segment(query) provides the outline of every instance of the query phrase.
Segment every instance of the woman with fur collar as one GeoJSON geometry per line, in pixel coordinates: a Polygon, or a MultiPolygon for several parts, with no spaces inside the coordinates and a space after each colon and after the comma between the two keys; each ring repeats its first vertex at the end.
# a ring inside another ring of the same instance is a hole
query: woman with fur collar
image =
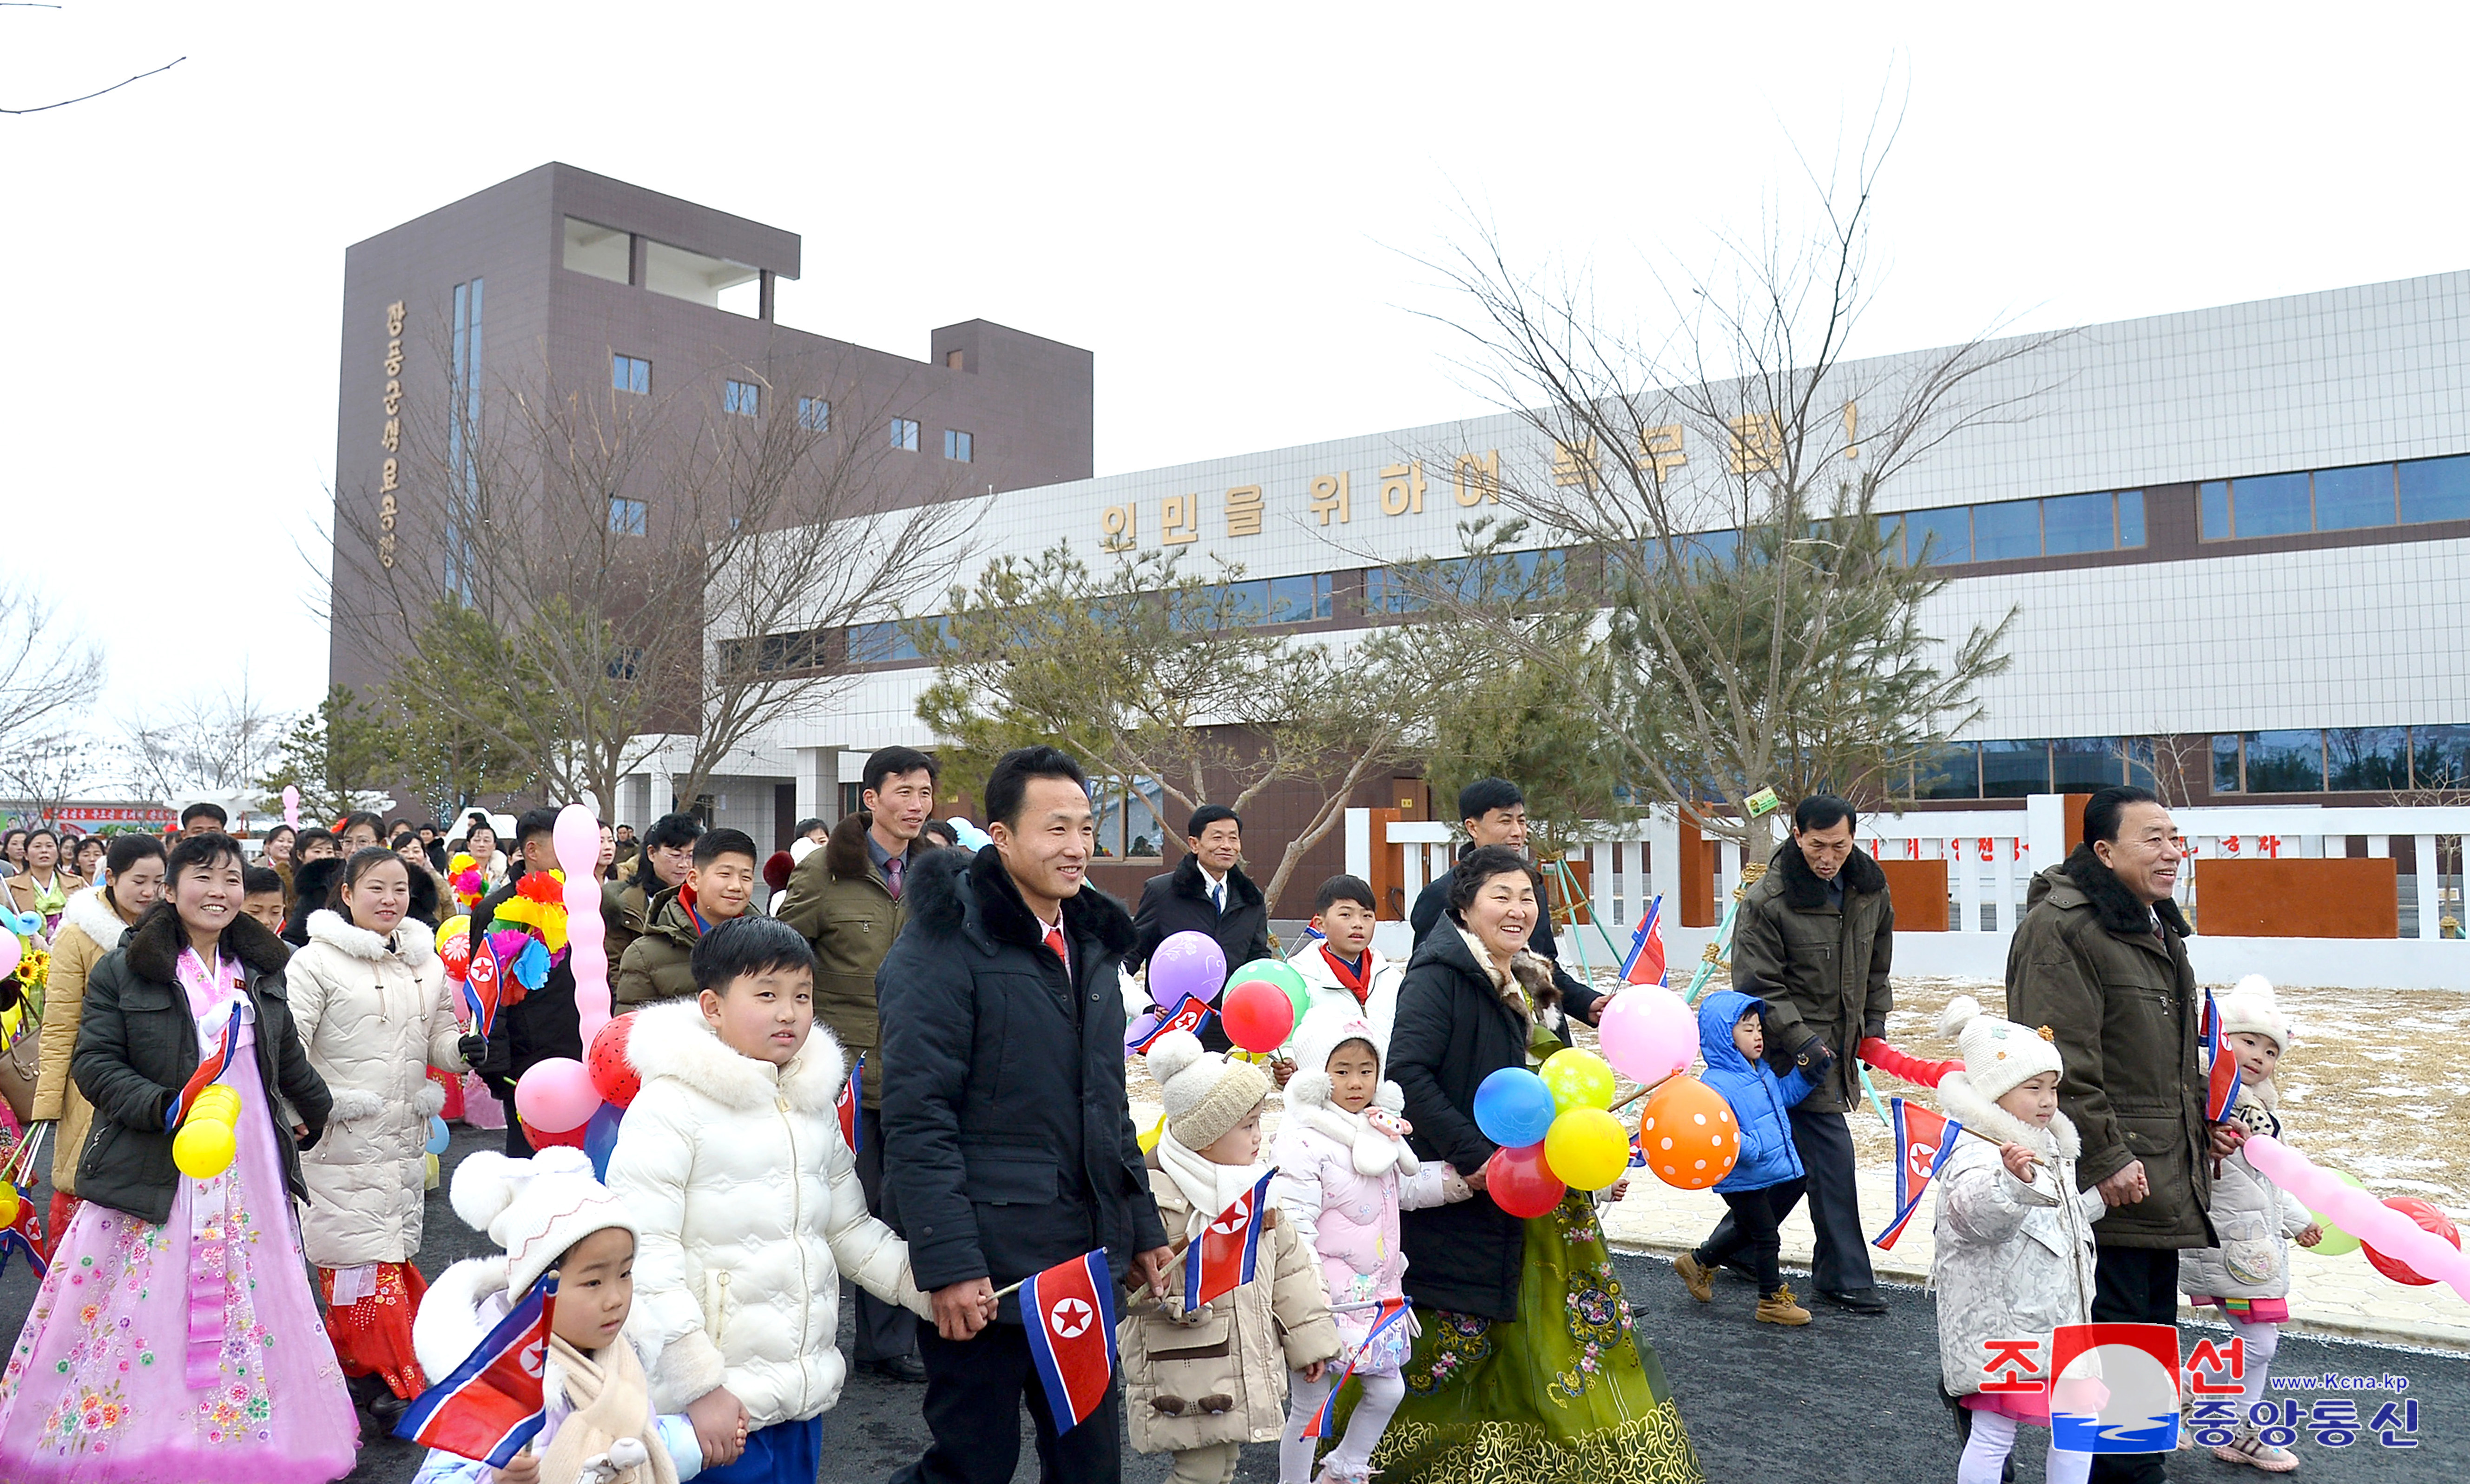
{"type": "MultiPolygon", "coordinates": [[[[1944,1389],[1958,1400],[1967,1439],[1958,1484],[1995,1484],[2022,1422],[2050,1425],[2050,1397],[1981,1391],[1997,1341],[2037,1339],[2031,1358],[2045,1368],[2055,1329],[2088,1322],[2095,1285],[2093,1222],[2106,1209],[2098,1190],[2078,1190],[2079,1136],[2057,1107],[2062,1062],[2049,1032],[2026,1029],[1984,1012],[1970,996],[1958,996],[1941,1015],[1941,1030],[1958,1037],[1966,1070],[1947,1074],[1939,1086],[1943,1114],[1978,1137],[1961,1137],[1939,1175],[1932,1280],[1936,1290],[1944,1389]]],[[[2045,1474],[2052,1484],[2081,1484],[2088,1476],[2091,1454],[2060,1450],[2053,1442],[2045,1474]]]]}
{"type": "Polygon", "coordinates": [[[328,1133],[302,1160],[311,1197],[302,1221],[303,1255],[318,1267],[329,1335],[360,1403],[388,1422],[428,1384],[413,1349],[410,1320],[426,1285],[410,1263],[420,1246],[430,1120],[443,1105],[443,1089],[425,1074],[430,1066],[456,1076],[467,1069],[431,931],[408,914],[412,899],[409,870],[400,856],[369,848],[347,864],[337,899],[341,911],[315,909],[306,920],[308,941],[287,968],[294,1017],[308,1058],[335,1097],[328,1133]]]}

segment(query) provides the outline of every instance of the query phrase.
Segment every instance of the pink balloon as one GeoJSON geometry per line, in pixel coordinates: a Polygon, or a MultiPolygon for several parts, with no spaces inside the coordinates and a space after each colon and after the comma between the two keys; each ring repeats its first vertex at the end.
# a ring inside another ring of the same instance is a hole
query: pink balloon
{"type": "Polygon", "coordinates": [[[1188,930],[1169,936],[1153,954],[1148,970],[1149,990],[1153,1003],[1172,1009],[1187,995],[1214,1004],[1224,985],[1227,965],[1223,948],[1213,938],[1198,931],[1188,930]]]}
{"type": "Polygon", "coordinates": [[[286,824],[296,830],[299,824],[300,795],[296,786],[287,785],[283,791],[282,798],[286,824]]]}
{"type": "MultiPolygon", "coordinates": [[[[573,978],[582,1043],[587,1046],[611,1017],[612,1008],[600,884],[593,874],[598,861],[600,843],[597,816],[584,804],[571,803],[560,810],[553,837],[556,855],[564,875],[564,893],[568,916],[569,964],[573,978]]],[[[572,1125],[540,1125],[563,1130],[572,1125]]]]}
{"type": "Polygon", "coordinates": [[[22,943],[13,932],[0,931],[0,978],[5,978],[15,970],[21,961],[22,943]]]}
{"type": "Polygon", "coordinates": [[[1598,1027],[1600,1051],[1619,1072],[1636,1083],[1651,1086],[1688,1069],[1699,1050],[1696,1018],[1678,993],[1657,985],[1629,985],[1612,997],[1601,1011],[1598,1027]]]}
{"type": "Polygon", "coordinates": [[[602,1101],[581,1060],[557,1056],[535,1064],[521,1077],[516,1089],[516,1109],[526,1126],[551,1133],[562,1133],[584,1125],[602,1101]]]}
{"type": "Polygon", "coordinates": [[[2389,1259],[2403,1264],[2421,1277],[2449,1284],[2465,1299],[2470,1299],[2470,1255],[2418,1225],[2410,1216],[2387,1206],[2368,1192],[2346,1184],[2268,1135],[2252,1135],[2241,1147],[2252,1167],[2311,1208],[2389,1259]]]}

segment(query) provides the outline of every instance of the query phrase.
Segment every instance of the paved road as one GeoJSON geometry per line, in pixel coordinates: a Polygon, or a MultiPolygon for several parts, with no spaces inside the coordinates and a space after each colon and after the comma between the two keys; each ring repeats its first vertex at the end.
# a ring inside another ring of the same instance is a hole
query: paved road
{"type": "MultiPolygon", "coordinates": [[[[1806,1480],[1839,1484],[1908,1484],[1953,1477],[1953,1437],[1931,1385],[1937,1365],[1934,1317],[1929,1297],[1918,1289],[1892,1289],[1890,1316],[1872,1320],[1822,1310],[1809,1327],[1791,1332],[1752,1323],[1749,1287],[1725,1280],[1713,1309],[1694,1304],[1661,1262],[1622,1257],[1617,1262],[1645,1333],[1660,1352],[1709,1477],[1713,1482],[1806,1480]]],[[[2300,1442],[2308,1473],[2332,1477],[2451,1484],[2470,1473],[2470,1357],[2317,1340],[2287,1339],[2276,1374],[2403,1375],[2419,1403],[2419,1448],[2388,1451],[2368,1440],[2338,1451],[2300,1442]]],[[[923,1448],[918,1389],[858,1375],[826,1422],[827,1481],[881,1481],[923,1448]]],[[[485,1250],[486,1242],[454,1217],[441,1191],[430,1196],[424,1272],[485,1250]]],[[[390,1440],[371,1441],[352,1480],[402,1484],[417,1467],[413,1449],[390,1440]]],[[[32,1300],[34,1284],[20,1264],[0,1277],[0,1333],[14,1333],[32,1300]]],[[[2178,1455],[2171,1473],[2184,1480],[2253,1480],[2255,1473],[2194,1452],[2178,1455]]],[[[1247,1448],[1238,1478],[1247,1484],[1269,1484],[1276,1478],[1274,1448],[1247,1448]]],[[[1157,1484],[1167,1473],[1167,1459],[1126,1454],[1127,1484],[1157,1484]]],[[[501,1136],[457,1129],[450,1161],[501,1136]]],[[[2019,1460],[2017,1477],[2028,1484],[2042,1477],[2038,1448],[2019,1460]]],[[[1034,1454],[1024,1440],[1019,1479],[1036,1478],[1034,1454]]],[[[2382,1398],[2361,1397],[2363,1422],[2382,1398]]]]}

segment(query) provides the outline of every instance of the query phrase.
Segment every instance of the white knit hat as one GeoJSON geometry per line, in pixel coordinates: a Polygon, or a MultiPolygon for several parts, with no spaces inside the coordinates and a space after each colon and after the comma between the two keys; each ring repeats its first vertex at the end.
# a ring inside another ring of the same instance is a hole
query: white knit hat
{"type": "Polygon", "coordinates": [[[1249,1062],[1230,1061],[1221,1054],[1205,1052],[1195,1034],[1177,1031],[1161,1038],[1147,1055],[1148,1070],[1160,1086],[1170,1129],[1183,1147],[1198,1151],[1219,1141],[1267,1098],[1272,1087],[1269,1077],[1249,1062]]]}
{"type": "Polygon", "coordinates": [[[2264,1035],[2272,1040],[2279,1051],[2285,1054],[2297,1042],[2296,1027],[2291,1023],[2278,1007],[2273,985],[2261,974],[2249,974],[2241,979],[2231,990],[2218,998],[2216,1004],[2225,1035],[2241,1032],[2264,1035]]]}
{"type": "Polygon", "coordinates": [[[1395,1086],[1386,1081],[1386,1053],[1383,1038],[1356,1009],[1320,1006],[1309,1010],[1291,1042],[1297,1069],[1284,1090],[1288,1104],[1328,1102],[1331,1085],[1326,1067],[1330,1058],[1341,1045],[1359,1040],[1370,1047],[1376,1059],[1376,1105],[1389,1106],[1380,1096],[1395,1086]]]}
{"type": "Polygon", "coordinates": [[[2063,1073],[2063,1063],[2047,1028],[2029,1030],[1998,1016],[1988,1014],[1971,996],[1957,996],[1940,1015],[1939,1030],[1958,1038],[1967,1079],[1978,1094],[1992,1102],[2028,1078],[2043,1073],[2063,1073]]]}
{"type": "Polygon", "coordinates": [[[467,1156],[454,1171],[450,1194],[454,1209],[469,1225],[483,1232],[507,1254],[509,1293],[522,1295],[573,1245],[595,1233],[615,1227],[638,1236],[638,1226],[616,1196],[593,1175],[591,1161],[581,1150],[554,1146],[524,1161],[482,1149],[467,1156]]]}

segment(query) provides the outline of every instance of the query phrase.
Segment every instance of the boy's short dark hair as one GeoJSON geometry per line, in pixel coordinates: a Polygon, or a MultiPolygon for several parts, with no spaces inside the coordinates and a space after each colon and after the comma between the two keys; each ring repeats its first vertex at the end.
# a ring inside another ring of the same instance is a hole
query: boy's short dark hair
{"type": "Polygon", "coordinates": [[[185,830],[195,820],[201,817],[210,818],[220,827],[228,825],[228,813],[221,806],[209,801],[199,801],[189,805],[183,810],[179,818],[180,827],[185,830]]]}
{"type": "Polygon", "coordinates": [[[1320,885],[1315,896],[1314,916],[1321,916],[1340,901],[1355,902],[1367,910],[1377,912],[1376,900],[1370,885],[1358,876],[1342,873],[1329,878],[1320,885]]]}
{"type": "Polygon", "coordinates": [[[1223,821],[1230,821],[1236,823],[1240,834],[1243,825],[1240,816],[1231,808],[1222,804],[1205,804],[1195,810],[1191,816],[1184,833],[1188,840],[1199,839],[1210,824],[1223,821]]]}
{"type": "Polygon", "coordinates": [[[1480,819],[1493,810],[1516,807],[1525,804],[1524,793],[1516,784],[1496,776],[1478,779],[1465,785],[1458,793],[1458,816],[1460,820],[1480,819]]]}
{"type": "Polygon", "coordinates": [[[553,836],[561,809],[544,805],[525,810],[518,819],[515,834],[515,843],[519,854],[524,844],[537,836],[546,835],[553,836]]]}
{"type": "Polygon", "coordinates": [[[697,989],[724,994],[738,978],[786,969],[804,969],[812,974],[816,962],[811,946],[798,931],[780,919],[749,914],[718,924],[698,940],[689,958],[689,970],[697,989]]]}
{"type": "Polygon", "coordinates": [[[252,896],[269,893],[281,893],[285,888],[281,876],[270,868],[253,866],[244,869],[243,877],[245,894],[252,896]]]}
{"type": "Polygon", "coordinates": [[[922,770],[928,774],[931,785],[940,780],[940,765],[932,754],[910,747],[895,745],[878,749],[869,755],[862,770],[861,788],[863,792],[879,791],[888,777],[904,776],[922,770]]]}
{"type": "Polygon", "coordinates": [[[803,837],[818,829],[828,829],[828,823],[820,817],[808,817],[798,822],[791,834],[796,837],[803,837]]]}
{"type": "Polygon", "coordinates": [[[940,847],[951,848],[960,846],[960,839],[957,831],[948,822],[930,818],[921,826],[921,837],[940,841],[940,847]]]}
{"type": "Polygon", "coordinates": [[[1796,833],[1830,828],[1840,822],[1850,821],[1857,827],[1858,817],[1853,805],[1837,796],[1823,793],[1806,796],[1796,804],[1793,817],[1793,826],[1796,833]]]}
{"type": "Polygon", "coordinates": [[[710,830],[697,839],[692,856],[693,865],[699,868],[710,865],[723,855],[743,855],[752,863],[759,859],[754,841],[744,831],[729,828],[710,830]]]}
{"type": "Polygon", "coordinates": [[[1087,777],[1078,762],[1069,754],[1051,745],[1038,745],[1013,750],[999,757],[984,787],[984,801],[990,821],[1016,827],[1030,779],[1042,777],[1066,779],[1086,792],[1087,777]]]}

